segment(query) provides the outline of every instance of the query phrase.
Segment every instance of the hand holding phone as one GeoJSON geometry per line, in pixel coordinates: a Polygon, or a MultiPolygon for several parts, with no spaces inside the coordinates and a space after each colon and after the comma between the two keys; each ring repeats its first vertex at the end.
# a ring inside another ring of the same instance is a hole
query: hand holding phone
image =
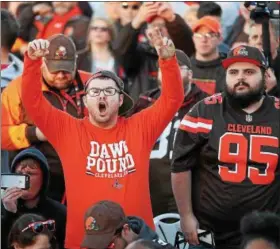
{"type": "Polygon", "coordinates": [[[3,193],[5,194],[1,197],[3,205],[6,210],[10,212],[15,213],[17,212],[17,201],[22,195],[22,189],[15,187],[11,187],[13,188],[9,188],[3,193]]]}

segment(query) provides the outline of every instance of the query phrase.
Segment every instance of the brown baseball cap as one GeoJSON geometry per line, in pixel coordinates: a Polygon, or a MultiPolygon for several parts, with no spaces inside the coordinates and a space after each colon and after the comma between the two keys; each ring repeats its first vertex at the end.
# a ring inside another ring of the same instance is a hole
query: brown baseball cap
{"type": "Polygon", "coordinates": [[[103,70],[96,72],[85,84],[85,92],[87,92],[87,89],[89,84],[92,80],[97,78],[106,77],[111,79],[116,82],[117,85],[121,92],[124,96],[123,104],[122,105],[119,109],[119,115],[123,115],[133,108],[134,104],[134,102],[132,98],[124,91],[124,82],[114,73],[110,71],[104,70],[103,70]]]}
{"type": "Polygon", "coordinates": [[[66,71],[71,73],[75,71],[76,65],[77,56],[76,53],[76,48],[74,42],[68,37],[62,34],[57,34],[52,36],[48,39],[50,43],[49,48],[49,54],[45,56],[46,60],[46,64],[49,71],[52,73],[59,71],[66,71]]]}
{"type": "Polygon", "coordinates": [[[85,235],[81,247],[86,248],[103,249],[108,247],[112,241],[113,238],[117,230],[121,228],[126,222],[126,217],[124,212],[121,206],[114,202],[105,200],[97,203],[90,207],[86,212],[84,218],[84,223],[85,235]]]}

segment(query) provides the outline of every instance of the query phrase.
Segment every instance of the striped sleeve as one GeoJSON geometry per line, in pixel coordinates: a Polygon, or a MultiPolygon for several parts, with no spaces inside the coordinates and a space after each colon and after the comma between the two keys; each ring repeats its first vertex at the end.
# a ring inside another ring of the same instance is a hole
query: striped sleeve
{"type": "Polygon", "coordinates": [[[186,132],[197,133],[206,133],[206,134],[210,132],[212,128],[213,120],[200,117],[193,117],[187,114],[182,120],[179,129],[180,129],[186,132]]]}
{"type": "Polygon", "coordinates": [[[206,142],[212,129],[213,121],[210,117],[211,117],[209,110],[205,111],[206,107],[203,102],[200,102],[191,109],[189,113],[185,115],[181,122],[176,136],[173,154],[172,160],[172,164],[171,168],[173,173],[177,173],[186,171],[190,170],[198,165],[198,161],[200,157],[200,152],[203,146],[206,142]],[[200,110],[204,110],[204,113],[208,113],[207,117],[203,116],[203,112],[202,114],[200,110]]]}

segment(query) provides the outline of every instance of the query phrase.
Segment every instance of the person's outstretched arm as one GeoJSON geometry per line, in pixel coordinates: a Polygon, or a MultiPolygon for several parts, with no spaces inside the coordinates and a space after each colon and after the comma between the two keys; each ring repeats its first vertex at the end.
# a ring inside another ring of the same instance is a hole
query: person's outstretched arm
{"type": "Polygon", "coordinates": [[[35,40],[29,43],[27,52],[24,58],[24,69],[22,77],[22,102],[25,109],[28,115],[33,121],[35,124],[45,136],[50,143],[58,150],[61,145],[62,141],[67,138],[67,133],[74,128],[75,124],[75,119],[68,114],[52,106],[45,98],[42,93],[40,80],[42,76],[41,75],[42,58],[48,53],[49,41],[40,39],[39,40],[35,40]]]}
{"type": "Polygon", "coordinates": [[[162,75],[162,88],[161,95],[157,101],[150,107],[132,116],[131,119],[137,120],[136,124],[141,124],[140,130],[141,128],[143,131],[143,138],[145,139],[146,145],[152,147],[156,140],[160,135],[169,122],[171,121],[182,104],[184,99],[183,86],[181,75],[177,61],[175,55],[175,48],[173,42],[169,39],[165,37],[162,37],[158,29],[153,28],[148,31],[149,38],[154,45],[157,51],[159,58],[159,62],[160,68],[162,75]]]}

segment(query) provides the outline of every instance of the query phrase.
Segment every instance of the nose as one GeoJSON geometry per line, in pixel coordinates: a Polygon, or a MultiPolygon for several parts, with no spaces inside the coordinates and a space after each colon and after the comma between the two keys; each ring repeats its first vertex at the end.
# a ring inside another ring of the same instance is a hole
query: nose
{"type": "Polygon", "coordinates": [[[57,77],[61,78],[65,78],[64,77],[66,73],[67,72],[62,71],[58,71],[60,72],[57,72],[57,77]]]}
{"type": "Polygon", "coordinates": [[[104,91],[101,91],[99,97],[99,98],[103,100],[106,99],[107,96],[105,95],[104,91]]]}
{"type": "Polygon", "coordinates": [[[239,72],[237,76],[238,82],[243,81],[244,81],[245,77],[245,74],[243,72],[239,72]]]}

